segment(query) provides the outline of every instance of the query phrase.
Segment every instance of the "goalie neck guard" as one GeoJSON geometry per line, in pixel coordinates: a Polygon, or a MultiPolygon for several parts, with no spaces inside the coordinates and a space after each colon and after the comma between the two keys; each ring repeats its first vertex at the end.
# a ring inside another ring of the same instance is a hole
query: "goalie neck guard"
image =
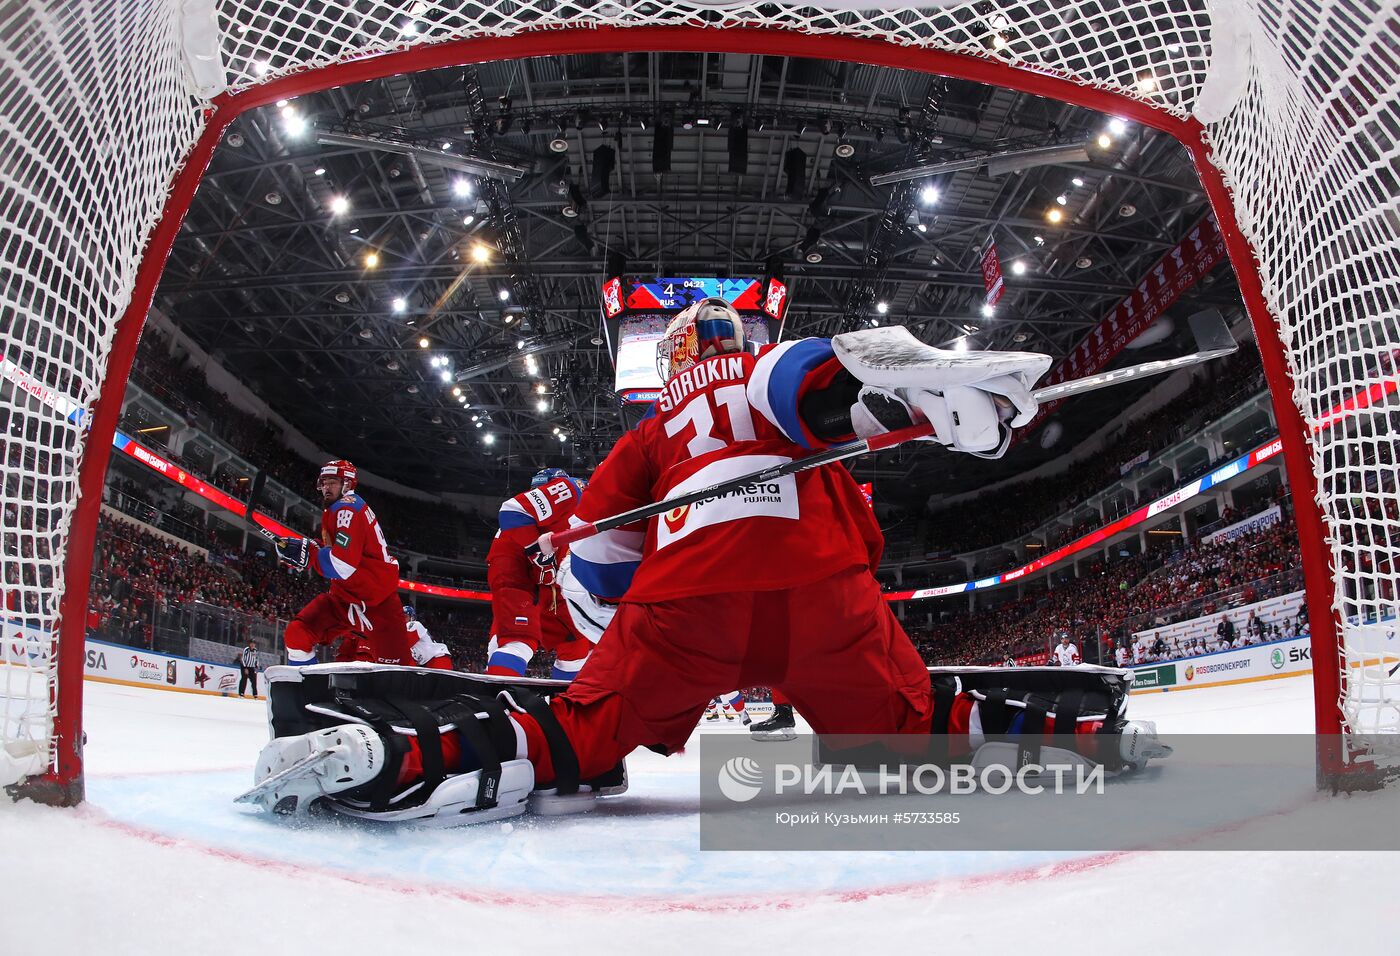
{"type": "Polygon", "coordinates": [[[657,347],[657,369],[663,383],[701,361],[716,355],[743,351],[745,347],[743,324],[738,312],[723,298],[710,297],[688,307],[673,318],[657,347]]]}

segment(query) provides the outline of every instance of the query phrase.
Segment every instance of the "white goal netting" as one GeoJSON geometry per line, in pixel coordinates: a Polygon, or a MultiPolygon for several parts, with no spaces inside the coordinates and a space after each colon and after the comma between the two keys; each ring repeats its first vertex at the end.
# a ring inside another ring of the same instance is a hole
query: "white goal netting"
{"type": "MultiPolygon", "coordinates": [[[[1346,728],[1400,733],[1400,679],[1395,678],[1397,583],[1396,351],[1400,348],[1400,200],[1400,31],[1395,4],[1326,0],[1019,0],[865,9],[860,0],[830,0],[813,4],[558,0],[459,2],[348,0],[147,0],[131,3],[32,0],[0,7],[0,237],[5,271],[0,283],[0,422],[4,436],[0,568],[7,624],[0,650],[0,733],[13,766],[55,765],[54,719],[67,696],[53,644],[62,629],[65,653],[81,653],[82,621],[59,620],[64,587],[86,590],[87,580],[65,580],[65,561],[75,549],[92,549],[89,531],[69,540],[80,492],[97,495],[101,479],[80,471],[88,418],[113,391],[108,359],[120,320],[134,296],[144,308],[152,291],[137,275],[177,175],[211,119],[240,108],[238,93],[301,74],[310,88],[350,62],[364,79],[387,54],[474,39],[556,37],[559,49],[685,49],[687,35],[741,52],[788,51],[799,37],[815,57],[832,55],[832,38],[853,38],[900,49],[900,66],[959,70],[927,51],[959,53],[971,78],[1037,77],[1050,96],[1062,81],[1115,95],[1182,124],[1196,119],[1257,262],[1235,264],[1248,298],[1255,271],[1268,316],[1253,302],[1258,337],[1280,342],[1311,465],[1323,535],[1310,554],[1311,598],[1336,631],[1335,653],[1319,658],[1321,710],[1346,728]]],[[[510,44],[498,43],[460,56],[512,56],[510,44]]],[[[380,72],[414,69],[402,56],[380,72]]],[[[1288,391],[1288,381],[1273,368],[1272,386],[1288,391]]]]}

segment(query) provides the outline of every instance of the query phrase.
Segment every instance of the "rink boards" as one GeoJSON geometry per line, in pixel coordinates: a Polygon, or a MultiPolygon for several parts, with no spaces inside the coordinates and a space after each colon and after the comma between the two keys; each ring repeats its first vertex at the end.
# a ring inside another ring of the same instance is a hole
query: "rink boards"
{"type": "Polygon", "coordinates": [[[1134,666],[1134,693],[1177,690],[1245,683],[1309,674],[1313,671],[1309,638],[1302,637],[1286,639],[1232,650],[1215,652],[1178,660],[1134,666]]]}

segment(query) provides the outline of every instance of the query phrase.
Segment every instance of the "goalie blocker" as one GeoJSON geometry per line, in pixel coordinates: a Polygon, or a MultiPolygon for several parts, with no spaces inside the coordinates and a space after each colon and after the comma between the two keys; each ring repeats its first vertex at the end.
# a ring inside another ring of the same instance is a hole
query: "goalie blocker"
{"type": "MultiPolygon", "coordinates": [[[[550,815],[591,809],[596,797],[623,793],[628,785],[624,762],[600,778],[580,782],[574,750],[547,705],[548,696],[569,686],[565,682],[506,678],[370,664],[269,668],[269,712],[273,739],[258,757],[254,787],[238,799],[282,815],[325,810],[372,820],[448,826],[504,819],[530,810],[550,815]],[[556,777],[554,787],[535,792],[533,767],[524,757],[524,739],[509,714],[529,713],[545,732],[556,777]],[[448,773],[448,766],[476,766],[470,772],[448,773]]],[[[1157,740],[1153,724],[1125,720],[1123,713],[1132,672],[1088,666],[1075,668],[930,668],[935,706],[926,750],[911,754],[908,734],[897,743],[898,761],[969,762],[976,766],[1101,765],[1111,772],[1137,769],[1172,751],[1157,740]]],[[[888,765],[891,751],[866,739],[863,747],[842,747],[840,738],[818,742],[817,760],[831,764],[888,765]]]]}

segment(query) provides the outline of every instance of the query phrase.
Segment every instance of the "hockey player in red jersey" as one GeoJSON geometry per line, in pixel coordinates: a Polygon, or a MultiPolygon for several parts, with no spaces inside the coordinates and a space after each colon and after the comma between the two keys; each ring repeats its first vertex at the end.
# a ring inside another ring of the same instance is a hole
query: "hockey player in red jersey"
{"type": "Polygon", "coordinates": [[[540,648],[554,651],[555,659],[550,677],[554,679],[573,680],[594,646],[570,622],[557,582],[557,564],[563,560],[563,553],[538,563],[527,556],[526,551],[543,533],[564,530],[578,504],[584,484],[559,468],[545,468],[533,477],[530,489],[504,502],[498,511],[498,531],[487,556],[488,582],[492,595],[492,635],[488,648],[487,675],[524,676],[530,660],[540,648]]]}
{"type": "Polygon", "coordinates": [[[322,516],[320,545],[301,537],[280,539],[276,548],[279,560],[300,571],[309,567],[331,582],[329,591],[313,599],[288,625],[283,637],[290,665],[315,664],[314,646],[329,643],[349,630],[369,644],[371,660],[387,664],[412,664],[411,641],[398,597],[399,565],[389,553],[385,536],[371,508],[355,491],[358,476],[352,463],[338,459],[322,466],[316,484],[325,506],[322,516]]]}
{"type": "MultiPolygon", "coordinates": [[[[621,602],[587,666],[567,691],[545,705],[523,685],[461,705],[453,698],[435,703],[439,733],[413,736],[351,723],[273,740],[259,757],[256,779],[274,781],[258,795],[265,806],[289,808],[344,790],[331,806],[360,817],[450,816],[452,822],[485,821],[524,812],[527,795],[557,813],[565,802],[584,810],[597,792],[609,793],[622,758],[639,745],[672,753],[684,746],[711,698],[739,686],[766,685],[782,690],[818,734],[960,733],[971,748],[983,734],[1017,733],[1004,715],[1021,713],[1001,705],[980,716],[980,699],[952,681],[943,692],[958,705],[935,707],[929,671],[886,604],[874,576],[884,542],[869,507],[846,469],[828,464],[682,507],[646,522],[580,539],[568,551],[573,577],[598,600],[621,602]],[[334,751],[335,782],[319,771],[307,784],[281,773],[324,751],[334,751]]],[[[937,442],[958,451],[997,458],[1009,445],[1011,428],[1029,422],[1037,407],[1029,388],[1048,366],[1049,357],[1028,353],[952,353],[924,346],[898,326],[783,343],[756,358],[745,350],[741,319],[724,300],[709,299],[678,314],[661,345],[665,385],[651,413],[621,439],[596,472],[572,520],[585,523],[794,459],[813,449],[929,421],[937,442]]],[[[1118,703],[1086,716],[1074,692],[1055,713],[1055,732],[1078,735],[1085,752],[1119,767],[1154,755],[1147,727],[1129,734],[1118,703]]],[[[997,700],[1031,701],[1031,689],[999,688],[997,700]]],[[[1026,730],[1044,733],[1045,711],[1026,730]]],[[[1100,679],[1084,672],[1064,680],[1100,679]]]]}

